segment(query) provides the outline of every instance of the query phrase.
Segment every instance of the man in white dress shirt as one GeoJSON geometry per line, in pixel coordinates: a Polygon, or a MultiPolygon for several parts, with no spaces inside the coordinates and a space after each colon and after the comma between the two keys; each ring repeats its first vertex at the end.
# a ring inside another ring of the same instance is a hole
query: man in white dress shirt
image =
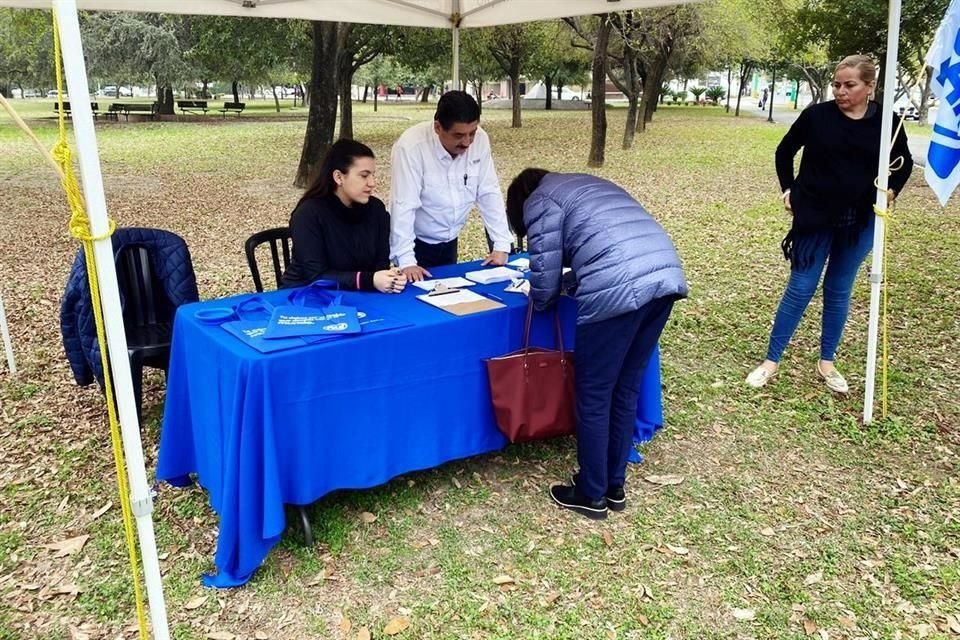
{"type": "Polygon", "coordinates": [[[417,124],[405,131],[393,146],[391,160],[391,255],[410,281],[418,281],[431,276],[428,267],[456,263],[458,236],[472,207],[477,204],[486,229],[491,249],[483,264],[502,265],[507,261],[512,239],[505,213],[504,203],[492,157],[488,135],[479,127],[480,109],[475,99],[463,91],[449,91],[439,99],[434,121],[417,124]]]}

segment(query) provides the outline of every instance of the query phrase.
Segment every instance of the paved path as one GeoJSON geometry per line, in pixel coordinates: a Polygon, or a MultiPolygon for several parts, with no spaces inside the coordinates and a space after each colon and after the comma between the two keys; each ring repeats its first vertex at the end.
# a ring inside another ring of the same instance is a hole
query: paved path
{"type": "MultiPolygon", "coordinates": [[[[918,134],[912,133],[908,140],[909,146],[916,166],[923,167],[926,163],[927,150],[930,142],[930,137],[918,134]]],[[[795,111],[790,107],[774,106],[773,118],[775,123],[790,126],[797,118],[801,111],[795,111]]],[[[748,102],[744,100],[741,104],[741,113],[755,117],[767,119],[768,115],[767,111],[761,111],[752,100],[748,102]]],[[[930,114],[931,122],[935,114],[930,114]]],[[[735,105],[731,105],[732,110],[735,105]]]]}

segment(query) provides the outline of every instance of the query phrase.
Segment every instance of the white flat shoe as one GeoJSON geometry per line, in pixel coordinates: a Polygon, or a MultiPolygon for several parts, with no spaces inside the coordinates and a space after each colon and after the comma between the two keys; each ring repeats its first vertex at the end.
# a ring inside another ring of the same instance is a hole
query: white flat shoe
{"type": "Polygon", "coordinates": [[[821,370],[819,362],[817,365],[817,371],[820,377],[824,380],[827,387],[832,391],[843,394],[848,393],[849,389],[848,383],[842,375],[835,369],[829,373],[825,373],[821,370]]]}
{"type": "Polygon", "coordinates": [[[762,366],[758,366],[746,377],[746,384],[754,388],[760,388],[764,386],[776,375],[776,371],[771,372],[766,368],[762,366]]]}

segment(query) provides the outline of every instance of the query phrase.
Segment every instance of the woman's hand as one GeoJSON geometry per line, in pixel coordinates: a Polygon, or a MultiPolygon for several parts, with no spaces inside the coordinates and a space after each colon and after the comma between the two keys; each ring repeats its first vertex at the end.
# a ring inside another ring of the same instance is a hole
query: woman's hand
{"type": "Polygon", "coordinates": [[[786,211],[792,213],[792,207],[790,199],[791,190],[787,188],[787,190],[783,192],[782,197],[784,207],[786,211]]]}
{"type": "Polygon", "coordinates": [[[376,289],[381,292],[386,293],[399,293],[404,290],[406,283],[406,276],[397,269],[386,269],[374,273],[373,282],[376,289]]]}

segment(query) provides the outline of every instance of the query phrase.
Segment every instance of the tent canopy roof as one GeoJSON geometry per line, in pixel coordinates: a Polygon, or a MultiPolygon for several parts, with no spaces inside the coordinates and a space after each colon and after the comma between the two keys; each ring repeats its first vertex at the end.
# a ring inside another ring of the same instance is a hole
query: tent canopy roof
{"type": "MultiPolygon", "coordinates": [[[[444,28],[461,27],[480,27],[627,10],[682,3],[690,0],[197,0],[77,0],[78,9],[91,10],[237,16],[267,18],[295,18],[299,19],[444,28]]],[[[50,9],[51,0],[0,0],[0,6],[43,9],[50,9]]]]}

